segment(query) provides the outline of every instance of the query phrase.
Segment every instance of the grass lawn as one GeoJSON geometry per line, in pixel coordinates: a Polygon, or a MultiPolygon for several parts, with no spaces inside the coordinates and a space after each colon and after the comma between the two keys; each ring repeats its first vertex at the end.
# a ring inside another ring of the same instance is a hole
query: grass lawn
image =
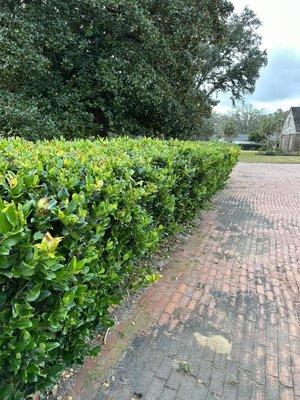
{"type": "Polygon", "coordinates": [[[242,149],[239,157],[239,161],[241,162],[254,163],[270,163],[289,164],[300,164],[300,156],[276,156],[258,155],[256,151],[243,150],[242,149]]]}

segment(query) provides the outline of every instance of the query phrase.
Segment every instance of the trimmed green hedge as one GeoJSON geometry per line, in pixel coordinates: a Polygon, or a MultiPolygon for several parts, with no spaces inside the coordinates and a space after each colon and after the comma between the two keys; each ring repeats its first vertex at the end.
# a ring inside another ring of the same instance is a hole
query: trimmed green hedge
{"type": "Polygon", "coordinates": [[[145,271],[137,269],[135,262],[155,247],[161,237],[173,230],[183,221],[191,217],[204,202],[223,185],[237,160],[238,152],[236,147],[220,144],[121,138],[109,141],[57,141],[33,143],[18,139],[0,141],[0,366],[0,399],[23,399],[30,393],[51,386],[62,369],[79,360],[89,351],[87,340],[96,328],[102,330],[111,325],[108,308],[120,301],[128,289],[144,280],[145,271]]]}

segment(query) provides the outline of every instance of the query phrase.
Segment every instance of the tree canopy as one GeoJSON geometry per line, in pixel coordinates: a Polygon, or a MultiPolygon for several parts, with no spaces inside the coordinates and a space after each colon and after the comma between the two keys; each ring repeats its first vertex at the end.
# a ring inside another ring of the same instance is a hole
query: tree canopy
{"type": "Polygon", "coordinates": [[[253,105],[244,103],[244,104],[235,107],[230,111],[224,114],[213,112],[210,118],[206,119],[206,124],[209,128],[207,136],[213,136],[227,139],[231,139],[238,135],[243,134],[248,135],[250,141],[261,142],[278,141],[284,123],[289,112],[279,109],[272,113],[268,113],[264,110],[255,108],[253,105]]]}
{"type": "Polygon", "coordinates": [[[31,139],[64,136],[69,138],[92,135],[105,137],[109,131],[119,133],[159,135],[182,137],[198,132],[215,103],[214,92],[229,91],[234,99],[241,99],[245,93],[253,92],[260,68],[266,64],[266,52],[261,50],[261,39],[257,31],[261,23],[248,7],[238,16],[234,11],[233,5],[226,0],[106,0],[0,0],[0,130],[6,136],[18,134],[31,139]]]}
{"type": "Polygon", "coordinates": [[[249,137],[251,141],[252,140],[262,142],[267,142],[271,139],[272,140],[278,141],[285,121],[288,115],[288,111],[283,111],[282,109],[278,109],[273,113],[266,114],[261,116],[260,123],[256,129],[251,132],[249,137]]]}

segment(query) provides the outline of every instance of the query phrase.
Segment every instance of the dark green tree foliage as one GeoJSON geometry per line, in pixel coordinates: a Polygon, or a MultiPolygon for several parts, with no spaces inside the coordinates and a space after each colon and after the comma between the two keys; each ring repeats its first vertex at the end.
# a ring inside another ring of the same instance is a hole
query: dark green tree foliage
{"type": "Polygon", "coordinates": [[[235,107],[229,115],[230,120],[235,124],[236,130],[238,134],[250,135],[258,129],[261,124],[262,120],[264,117],[264,111],[256,108],[250,104],[242,104],[241,106],[235,107]]]}
{"type": "Polygon", "coordinates": [[[283,111],[282,109],[278,109],[278,110],[271,114],[263,115],[260,120],[260,123],[257,129],[250,134],[250,139],[261,142],[267,142],[271,138],[278,141],[282,129],[288,114],[288,111],[283,111]]]}
{"type": "Polygon", "coordinates": [[[233,121],[227,121],[224,127],[224,137],[229,140],[232,140],[237,134],[236,127],[233,121]]]}
{"type": "Polygon", "coordinates": [[[97,135],[106,136],[108,131],[153,135],[178,136],[190,135],[200,129],[203,117],[208,116],[214,102],[212,97],[216,91],[229,90],[236,99],[253,90],[260,69],[266,62],[266,53],[260,50],[260,38],[256,31],[260,24],[253,12],[247,9],[239,16],[234,14],[232,3],[224,0],[83,0],[79,2],[75,0],[1,0],[0,16],[0,129],[6,136],[17,134],[33,139],[54,137],[62,135],[71,138],[76,136],[97,135]]]}

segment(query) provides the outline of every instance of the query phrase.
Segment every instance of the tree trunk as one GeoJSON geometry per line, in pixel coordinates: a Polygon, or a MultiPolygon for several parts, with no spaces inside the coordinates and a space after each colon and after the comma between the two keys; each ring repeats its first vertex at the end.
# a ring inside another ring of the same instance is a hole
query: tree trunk
{"type": "Polygon", "coordinates": [[[108,118],[100,108],[92,108],[91,111],[94,117],[94,120],[97,125],[102,126],[102,129],[97,133],[97,137],[101,137],[105,138],[108,137],[109,124],[109,120],[108,118]]]}

